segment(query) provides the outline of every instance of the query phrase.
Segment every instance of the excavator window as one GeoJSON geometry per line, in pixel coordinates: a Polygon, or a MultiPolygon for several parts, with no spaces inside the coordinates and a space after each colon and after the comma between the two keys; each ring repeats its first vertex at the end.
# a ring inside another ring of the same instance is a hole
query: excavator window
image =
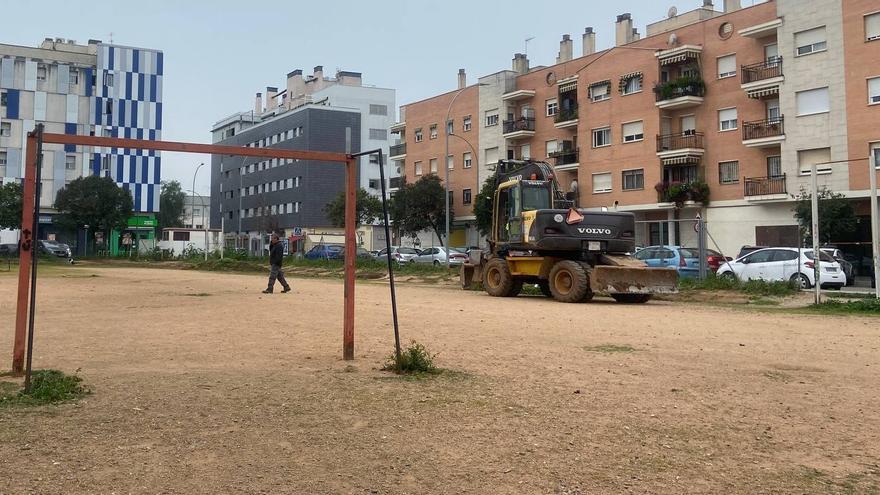
{"type": "Polygon", "coordinates": [[[548,209],[552,208],[549,188],[545,186],[542,187],[528,186],[522,188],[522,211],[530,211],[542,209],[548,209]]]}
{"type": "Polygon", "coordinates": [[[521,189],[518,184],[498,191],[498,200],[497,211],[498,217],[497,228],[498,230],[497,235],[500,242],[516,241],[522,239],[521,200],[521,189]]]}

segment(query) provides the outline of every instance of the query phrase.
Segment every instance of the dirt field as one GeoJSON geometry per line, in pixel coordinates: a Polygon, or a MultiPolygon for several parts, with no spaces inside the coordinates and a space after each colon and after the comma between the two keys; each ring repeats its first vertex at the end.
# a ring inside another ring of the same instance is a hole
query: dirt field
{"type": "MultiPolygon", "coordinates": [[[[378,370],[392,343],[387,287],[374,282],[357,285],[356,361],[341,361],[342,284],[336,280],[294,280],[294,293],[263,296],[261,276],[86,266],[56,270],[40,282],[35,367],[78,371],[95,392],[80,403],[36,409],[0,408],[0,493],[230,493],[353,494],[660,493],[878,493],[880,476],[880,320],[867,318],[806,316],[659,302],[629,307],[602,300],[589,304],[565,305],[538,297],[503,299],[445,288],[402,286],[399,291],[402,336],[429,345],[439,365],[458,372],[422,380],[401,379],[378,370]]],[[[11,361],[15,277],[0,274],[0,371],[11,361]]]]}

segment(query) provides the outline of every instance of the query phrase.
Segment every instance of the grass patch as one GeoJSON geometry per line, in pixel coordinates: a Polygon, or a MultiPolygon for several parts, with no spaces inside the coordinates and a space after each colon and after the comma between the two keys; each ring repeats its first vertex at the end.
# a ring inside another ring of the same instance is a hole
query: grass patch
{"type": "Polygon", "coordinates": [[[775,281],[771,282],[760,280],[741,281],[733,277],[716,276],[713,272],[704,280],[687,278],[679,280],[679,290],[684,291],[738,291],[752,296],[771,297],[783,297],[795,294],[799,291],[797,284],[790,282],[775,281]]]}
{"type": "Polygon", "coordinates": [[[584,350],[592,352],[611,353],[627,353],[637,351],[634,347],[628,345],[606,344],[594,346],[585,346],[584,350]]]}
{"type": "Polygon", "coordinates": [[[81,384],[82,379],[75,375],[68,375],[58,370],[35,370],[32,374],[31,390],[27,393],[15,383],[6,382],[0,383],[0,407],[9,406],[36,406],[59,403],[78,399],[90,393],[90,390],[81,384]]]}
{"type": "Polygon", "coordinates": [[[749,304],[753,305],[762,306],[778,306],[780,303],[780,301],[766,298],[764,297],[754,297],[749,300],[749,304]]]}
{"type": "Polygon", "coordinates": [[[822,314],[845,315],[849,314],[856,315],[861,315],[880,316],[880,300],[874,298],[870,299],[863,299],[846,301],[832,300],[827,300],[817,305],[813,305],[803,308],[809,312],[822,314]]]}
{"type": "Polygon", "coordinates": [[[838,291],[833,292],[827,291],[822,293],[825,297],[835,299],[875,299],[874,292],[868,293],[846,292],[838,291]]]}
{"type": "Polygon", "coordinates": [[[198,292],[200,293],[189,293],[185,294],[185,296],[194,297],[206,297],[211,296],[211,294],[203,292],[198,292]]]}
{"type": "Polygon", "coordinates": [[[396,354],[392,353],[387,359],[382,368],[383,371],[391,371],[397,374],[406,375],[433,375],[438,374],[442,371],[434,365],[434,359],[437,354],[431,354],[423,344],[412,341],[409,346],[401,350],[400,359],[398,360],[396,354]]]}

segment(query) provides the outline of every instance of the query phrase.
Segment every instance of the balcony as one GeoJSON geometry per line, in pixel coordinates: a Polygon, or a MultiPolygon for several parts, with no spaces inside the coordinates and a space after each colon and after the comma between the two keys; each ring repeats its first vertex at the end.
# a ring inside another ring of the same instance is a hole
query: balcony
{"type": "Polygon", "coordinates": [[[570,149],[568,150],[562,150],[550,153],[548,156],[554,160],[554,166],[557,171],[576,170],[579,165],[578,156],[579,158],[579,149],[570,149]]]}
{"type": "Polygon", "coordinates": [[[554,127],[559,128],[576,127],[578,123],[578,107],[576,106],[565,109],[560,108],[554,119],[554,127]]]}
{"type": "Polygon", "coordinates": [[[786,174],[780,176],[766,177],[748,177],[744,179],[744,196],[746,200],[751,201],[774,200],[783,200],[788,199],[786,184],[786,174]]]}
{"type": "Polygon", "coordinates": [[[745,146],[759,148],[779,146],[785,139],[784,128],[784,116],[776,118],[757,121],[743,122],[743,143],[745,146]]]}
{"type": "Polygon", "coordinates": [[[534,117],[521,117],[511,120],[505,120],[503,123],[503,136],[508,139],[515,139],[534,136],[535,132],[535,121],[534,117]]]}
{"type": "Polygon", "coordinates": [[[680,208],[686,206],[695,206],[699,203],[704,204],[708,204],[710,195],[710,189],[708,185],[705,181],[698,179],[683,181],[667,181],[661,182],[655,185],[655,189],[658,194],[658,203],[673,203],[680,208]]]}
{"type": "Polygon", "coordinates": [[[513,102],[528,99],[533,97],[537,93],[533,90],[520,89],[522,90],[517,90],[506,93],[504,93],[501,97],[503,101],[509,101],[513,102]]]}
{"type": "Polygon", "coordinates": [[[759,63],[741,66],[741,87],[747,94],[751,98],[760,98],[765,96],[776,95],[779,93],[779,86],[784,81],[782,61],[782,57],[776,57],[759,63]]]}
{"type": "Polygon", "coordinates": [[[401,160],[405,158],[406,154],[406,143],[401,143],[399,144],[390,146],[389,151],[389,159],[394,160],[401,160]]]}
{"type": "Polygon", "coordinates": [[[760,39],[777,34],[777,30],[783,23],[782,19],[775,19],[771,21],[756,25],[747,27],[739,30],[738,33],[740,36],[753,38],[754,39],[760,39]]]}
{"type": "Polygon", "coordinates": [[[393,124],[390,127],[390,132],[393,133],[398,133],[404,131],[406,126],[406,122],[405,121],[401,121],[393,124]]]}
{"type": "Polygon", "coordinates": [[[657,107],[663,109],[682,109],[697,106],[702,104],[704,100],[705,88],[705,83],[698,77],[681,76],[677,79],[663,83],[657,84],[654,88],[657,107]]]}
{"type": "Polygon", "coordinates": [[[405,178],[401,176],[393,177],[389,178],[389,190],[394,191],[399,190],[405,183],[405,178]]]}
{"type": "Polygon", "coordinates": [[[662,135],[657,135],[656,139],[657,145],[657,154],[664,165],[668,165],[692,163],[699,163],[700,159],[704,153],[703,137],[703,133],[692,131],[685,131],[687,132],[662,135]]]}

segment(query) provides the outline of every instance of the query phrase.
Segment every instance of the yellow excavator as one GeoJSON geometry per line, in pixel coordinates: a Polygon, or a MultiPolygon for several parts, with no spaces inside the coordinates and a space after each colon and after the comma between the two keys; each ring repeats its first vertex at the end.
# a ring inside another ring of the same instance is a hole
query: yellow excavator
{"type": "Polygon", "coordinates": [[[536,284],[544,295],[562,302],[574,303],[588,301],[597,293],[605,293],[622,303],[645,303],[655,294],[677,292],[678,275],[674,269],[650,268],[629,255],[635,250],[635,219],[633,213],[594,211],[576,208],[572,196],[561,192],[550,165],[544,162],[527,160],[503,160],[498,163],[492,213],[492,228],[489,234],[489,249],[469,251],[469,259],[461,268],[461,283],[463,288],[472,289],[478,280],[489,296],[510,297],[520,294],[523,284],[536,284]]]}

